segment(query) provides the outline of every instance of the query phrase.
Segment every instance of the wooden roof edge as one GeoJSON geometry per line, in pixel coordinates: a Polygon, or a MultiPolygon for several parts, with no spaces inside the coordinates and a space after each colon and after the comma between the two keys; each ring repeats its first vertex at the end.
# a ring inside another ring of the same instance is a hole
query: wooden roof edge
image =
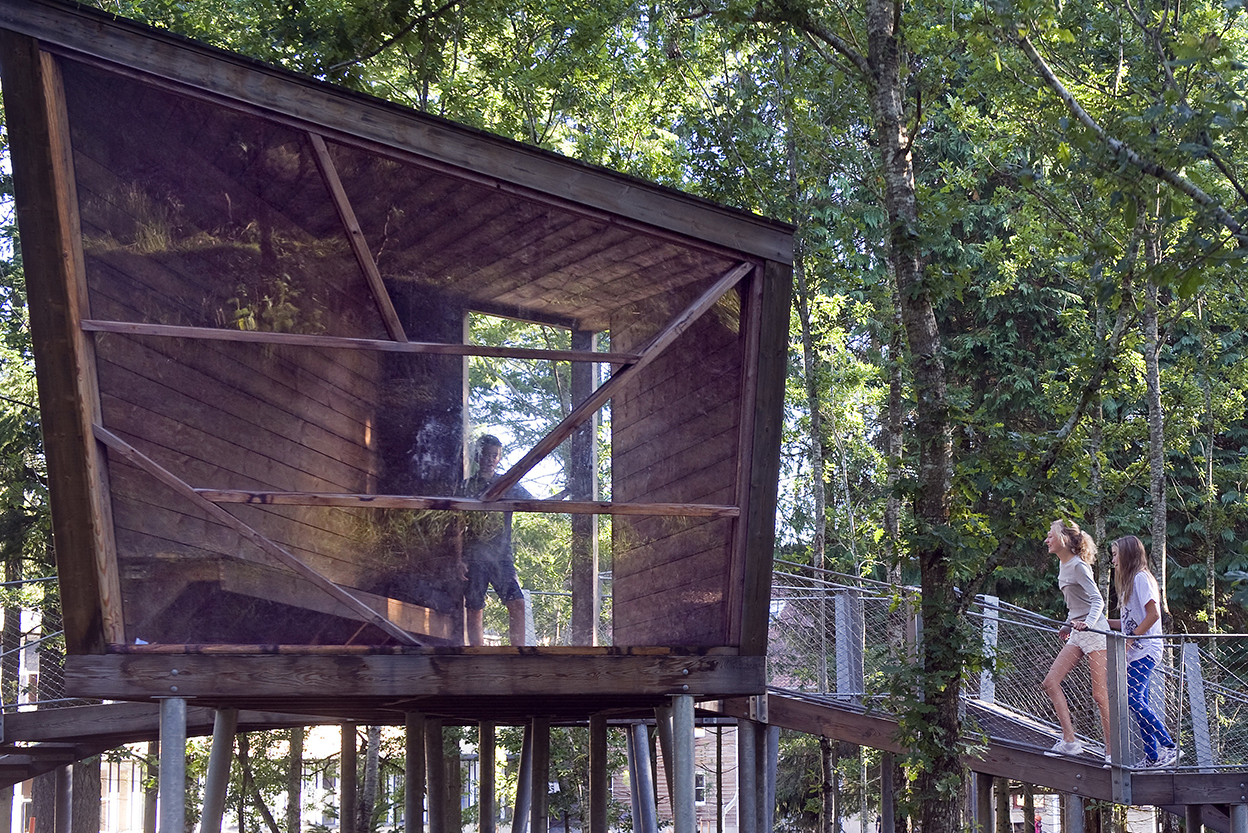
{"type": "Polygon", "coordinates": [[[340,133],[378,143],[679,234],[772,261],[793,263],[793,226],[674,189],[574,159],[336,85],[67,0],[0,0],[0,26],[57,47],[137,70],[340,133]]]}

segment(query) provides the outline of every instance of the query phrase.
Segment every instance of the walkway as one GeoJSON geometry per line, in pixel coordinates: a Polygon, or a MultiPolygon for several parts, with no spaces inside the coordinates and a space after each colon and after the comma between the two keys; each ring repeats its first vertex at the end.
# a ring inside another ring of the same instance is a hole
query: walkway
{"type": "MultiPolygon", "coordinates": [[[[1124,727],[1127,748],[1113,751],[1116,765],[1107,766],[1099,719],[1092,701],[1086,663],[1068,677],[1065,688],[1085,754],[1059,757],[1047,752],[1060,736],[1051,705],[1039,685],[1061,645],[1056,632],[1060,623],[990,597],[981,597],[971,606],[969,617],[981,636],[990,668],[966,683],[964,725],[970,750],[963,760],[971,771],[1017,780],[1084,797],[1126,804],[1163,806],[1182,816],[1188,806],[1205,805],[1205,825],[1229,831],[1229,807],[1248,803],[1248,637],[1240,635],[1167,635],[1165,656],[1154,675],[1151,701],[1178,740],[1183,756],[1178,767],[1164,771],[1132,767],[1143,754],[1125,703],[1125,686],[1118,700],[1111,680],[1111,725],[1124,727]]],[[[763,709],[770,724],[893,752],[902,752],[896,740],[897,723],[891,716],[890,669],[909,661],[922,624],[917,615],[917,588],[894,586],[783,563],[773,579],[771,629],[768,655],[770,688],[763,709]]],[[[726,712],[745,718],[747,707],[731,703],[726,712]]]]}

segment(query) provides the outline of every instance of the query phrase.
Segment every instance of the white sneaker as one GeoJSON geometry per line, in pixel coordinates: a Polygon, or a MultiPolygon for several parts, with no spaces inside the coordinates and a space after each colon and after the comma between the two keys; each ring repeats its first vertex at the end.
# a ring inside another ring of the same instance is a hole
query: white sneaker
{"type": "Polygon", "coordinates": [[[1147,769],[1154,768],[1158,765],[1158,761],[1145,756],[1141,758],[1134,764],[1133,769],[1147,769]]]}
{"type": "Polygon", "coordinates": [[[1176,747],[1172,747],[1166,748],[1164,747],[1159,750],[1159,756],[1157,761],[1153,766],[1156,768],[1169,768],[1174,767],[1182,756],[1182,752],[1176,747]]]}
{"type": "Polygon", "coordinates": [[[1083,751],[1083,746],[1081,742],[1077,740],[1069,742],[1060,739],[1050,750],[1053,753],[1065,755],[1080,755],[1083,751]]]}

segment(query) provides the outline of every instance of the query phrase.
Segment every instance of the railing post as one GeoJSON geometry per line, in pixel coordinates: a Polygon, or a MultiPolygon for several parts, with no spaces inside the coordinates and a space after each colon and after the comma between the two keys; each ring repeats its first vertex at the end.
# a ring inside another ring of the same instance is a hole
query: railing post
{"type": "Polygon", "coordinates": [[[986,595],[979,596],[984,611],[982,641],[985,665],[980,675],[979,698],[982,702],[995,703],[995,660],[997,649],[1000,616],[999,597],[986,595]]]}
{"type": "Polygon", "coordinates": [[[836,673],[837,681],[836,695],[840,698],[850,698],[859,703],[865,692],[864,651],[865,628],[862,593],[859,589],[847,589],[835,594],[836,673]]]}
{"type": "Polygon", "coordinates": [[[1130,805],[1132,801],[1132,772],[1127,767],[1127,760],[1130,755],[1130,733],[1128,717],[1129,713],[1127,698],[1128,689],[1126,651],[1126,637],[1121,633],[1111,633],[1108,637],[1107,666],[1108,700],[1108,721],[1112,734],[1110,738],[1105,738],[1105,749],[1111,764],[1111,791],[1113,802],[1122,805],[1130,805]]]}
{"type": "Polygon", "coordinates": [[[1203,768],[1211,768],[1214,764],[1203,676],[1199,654],[1199,646],[1193,642],[1184,642],[1182,649],[1182,657],[1187,684],[1192,728],[1197,764],[1203,768]]]}

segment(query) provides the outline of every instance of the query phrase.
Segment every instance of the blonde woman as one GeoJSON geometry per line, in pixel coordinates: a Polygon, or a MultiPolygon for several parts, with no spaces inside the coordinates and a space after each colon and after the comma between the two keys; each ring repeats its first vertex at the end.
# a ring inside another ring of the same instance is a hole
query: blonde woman
{"type": "MultiPolygon", "coordinates": [[[[1121,631],[1128,636],[1157,636],[1161,635],[1160,614],[1160,591],[1156,580],[1149,570],[1144,545],[1136,536],[1125,536],[1111,543],[1111,563],[1114,568],[1114,579],[1121,610],[1121,619],[1109,619],[1110,628],[1121,631]]],[[[1127,639],[1127,656],[1128,706],[1137,723],[1144,745],[1144,757],[1136,764],[1136,768],[1167,768],[1176,764],[1181,754],[1162,722],[1152,710],[1149,701],[1149,683],[1152,672],[1160,659],[1163,645],[1161,639],[1127,639]]]]}
{"type": "Polygon", "coordinates": [[[1071,755],[1081,754],[1084,746],[1076,739],[1071,716],[1061,683],[1083,656],[1087,657],[1092,683],[1092,694],[1100,713],[1106,746],[1110,737],[1106,661],[1107,637],[1092,630],[1108,631],[1108,622],[1105,616],[1105,604],[1097,586],[1090,566],[1096,562],[1097,548],[1091,537],[1074,523],[1060,520],[1053,522],[1045,541],[1049,551],[1060,560],[1058,584],[1067,605],[1067,620],[1060,632],[1066,643],[1059,652],[1042,684],[1054,707],[1062,732],[1062,738],[1051,748],[1053,753],[1071,755]]]}

